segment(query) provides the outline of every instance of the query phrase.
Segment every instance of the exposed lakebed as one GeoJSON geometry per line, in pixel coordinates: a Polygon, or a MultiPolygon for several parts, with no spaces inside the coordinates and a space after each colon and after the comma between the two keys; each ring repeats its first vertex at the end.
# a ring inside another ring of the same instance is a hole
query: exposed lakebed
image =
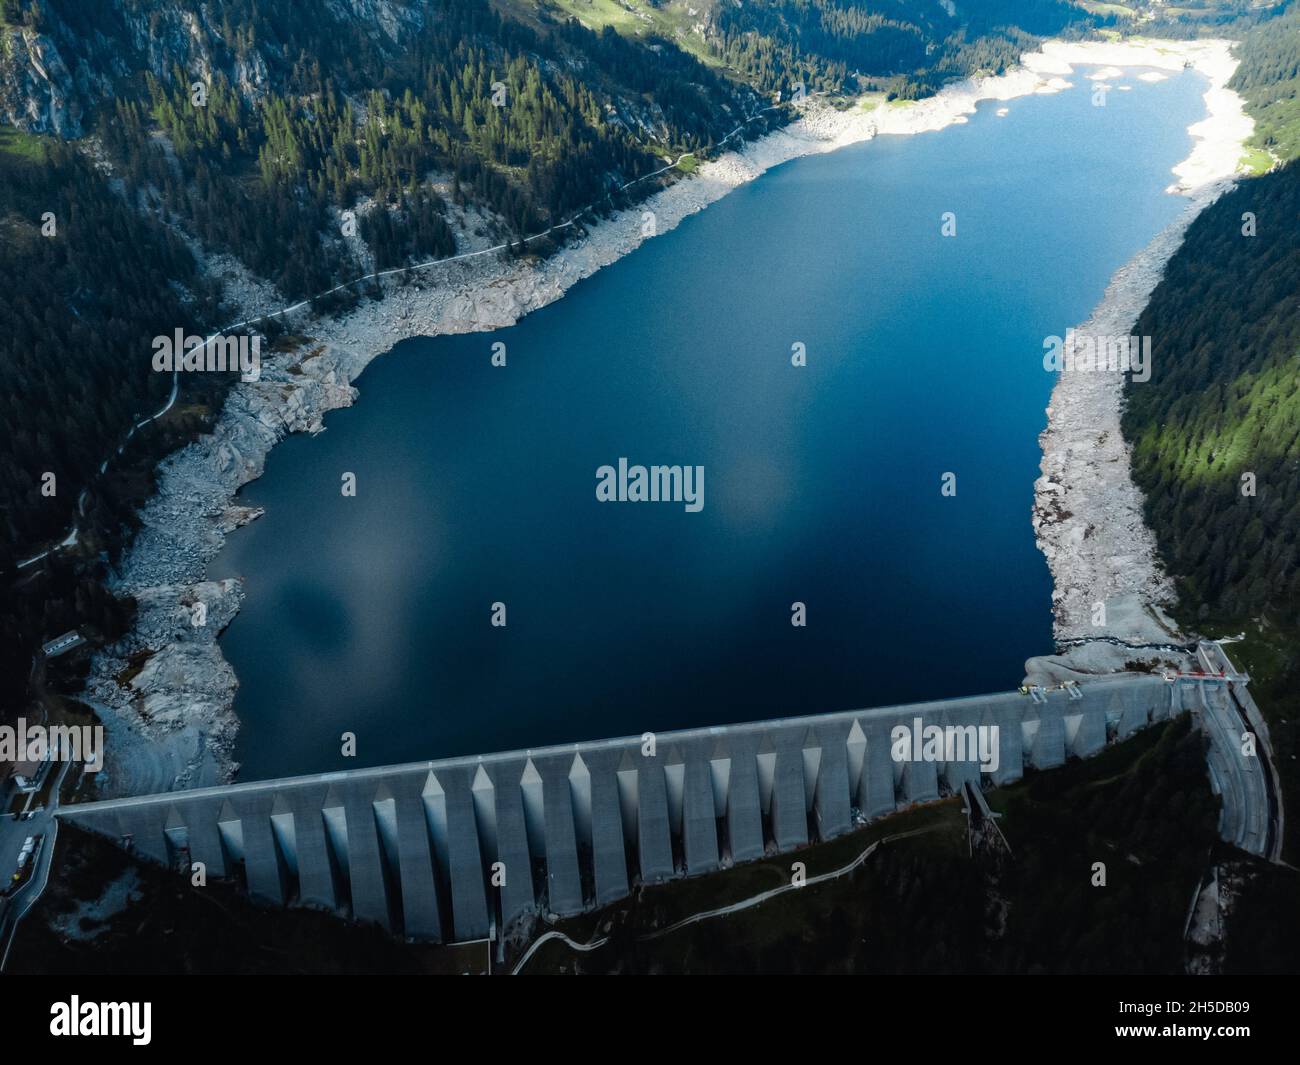
{"type": "Polygon", "coordinates": [[[1013,100],[1004,118],[989,101],[966,123],[914,137],[889,137],[781,166],[573,288],[565,298],[496,333],[405,341],[364,371],[357,406],[328,414],[326,434],[284,440],[242,496],[267,514],[230,537],[210,574],[245,576],[247,599],[221,643],[238,676],[242,780],[1003,689],[1019,682],[1026,656],[1051,651],[1051,581],[1029,520],[1051,378],[1042,368],[1043,339],[1085,319],[1114,271],[1184,207],[1166,192],[1172,165],[1186,158],[1205,80],[1190,72],[1150,85],[1127,73],[1098,108],[1081,69],[1070,91],[1013,100]],[[597,468],[619,461],[703,466],[704,505],[597,502],[597,468]],[[340,757],[340,734],[357,734],[357,758],[340,757]],[[806,603],[807,626],[791,626],[793,602],[806,603]],[[957,236],[941,236],[943,212],[956,214],[957,236]],[[340,494],[343,473],[356,474],[356,497],[340,494]],[[491,625],[494,602],[506,604],[507,626],[491,625]],[[505,344],[506,367],[491,366],[492,344],[505,344]],[[793,344],[805,345],[807,366],[791,366],[793,344]],[[940,494],[944,473],[956,474],[956,495],[940,494]]]}

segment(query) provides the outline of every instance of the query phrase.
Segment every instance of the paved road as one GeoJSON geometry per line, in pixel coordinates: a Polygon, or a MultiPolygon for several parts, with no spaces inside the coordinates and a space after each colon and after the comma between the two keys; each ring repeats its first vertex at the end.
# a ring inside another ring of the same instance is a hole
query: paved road
{"type": "Polygon", "coordinates": [[[536,951],[546,943],[553,940],[560,940],[572,949],[579,952],[588,952],[599,948],[608,942],[608,937],[601,937],[585,944],[577,942],[563,933],[554,930],[546,933],[533,942],[512,971],[510,975],[518,975],[526,965],[536,951]]]}
{"type": "Polygon", "coordinates": [[[1263,763],[1268,754],[1257,736],[1257,754],[1249,757],[1242,752],[1242,737],[1247,731],[1254,732],[1226,683],[1206,681],[1198,685],[1202,698],[1201,717],[1210,740],[1208,759],[1210,772],[1223,800],[1220,825],[1221,837],[1253,854],[1273,859],[1280,839],[1275,817],[1276,805],[1271,776],[1263,763]]]}
{"type": "Polygon", "coordinates": [[[49,804],[24,821],[6,815],[0,816],[0,874],[7,880],[16,866],[19,850],[27,837],[39,834],[43,836],[31,877],[11,896],[0,902],[0,972],[5,968],[16,928],[42,894],[48,881],[59,823],[54,814],[59,802],[59,793],[72,762],[68,760],[59,764],[50,771],[57,774],[50,796],[49,804]]]}

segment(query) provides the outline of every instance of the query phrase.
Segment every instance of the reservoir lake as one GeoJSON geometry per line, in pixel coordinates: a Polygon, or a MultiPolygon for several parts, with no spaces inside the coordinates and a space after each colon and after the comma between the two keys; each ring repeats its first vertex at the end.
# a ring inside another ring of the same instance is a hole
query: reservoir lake
{"type": "Polygon", "coordinates": [[[1128,70],[1098,108],[1084,67],[1064,92],[982,104],[968,122],[936,132],[876,140],[781,165],[572,288],[563,299],[497,332],[403,341],[363,372],[356,406],[328,414],[325,434],[282,441],[240,501],[265,507],[265,517],[230,535],[209,576],[246,578],[246,601],[221,643],[237,674],[242,781],[1003,690],[1019,685],[1027,656],[1052,652],[1051,581],[1030,522],[1052,376],[1042,368],[1044,339],[1085,321],[1115,271],[1185,207],[1165,190],[1192,146],[1187,126],[1203,117],[1205,80],[1190,71],[1151,85],[1128,70]],[[596,470],[628,463],[703,466],[703,508],[692,513],[680,502],[598,502],[596,470]],[[356,734],[356,757],[341,756],[342,733],[356,734]],[[956,214],[956,236],[940,235],[944,212],[956,214]],[[356,497],[340,493],[343,473],[356,474],[356,497]],[[507,366],[490,365],[496,342],[506,345],[507,366]],[[793,603],[805,604],[806,626],[791,625],[793,603]],[[492,625],[493,603],[505,604],[507,625],[492,625]],[[944,474],[956,474],[956,495],[941,494],[944,474]],[[807,366],[792,366],[793,345],[804,345],[807,366]]]}

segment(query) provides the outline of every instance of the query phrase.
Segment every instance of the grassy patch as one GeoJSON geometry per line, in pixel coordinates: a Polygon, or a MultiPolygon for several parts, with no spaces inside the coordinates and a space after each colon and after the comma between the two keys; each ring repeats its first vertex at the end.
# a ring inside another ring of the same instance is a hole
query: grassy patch
{"type": "Polygon", "coordinates": [[[1249,146],[1238,162],[1238,167],[1251,176],[1256,176],[1268,172],[1274,164],[1275,160],[1269,152],[1263,149],[1249,146]]]}
{"type": "Polygon", "coordinates": [[[35,162],[44,162],[45,158],[47,138],[25,132],[9,126],[0,126],[0,153],[35,162]]]}
{"type": "Polygon", "coordinates": [[[1115,3],[1095,2],[1088,0],[1083,0],[1078,5],[1091,14],[1100,15],[1115,15],[1119,17],[1130,18],[1135,17],[1137,13],[1135,9],[1127,5],[1115,3]]]}
{"type": "Polygon", "coordinates": [[[642,901],[656,912],[654,927],[661,927],[701,911],[729,905],[791,882],[792,865],[796,860],[803,863],[809,878],[841,868],[854,860],[872,843],[886,837],[920,829],[954,831],[964,839],[965,821],[958,801],[954,799],[917,807],[877,821],[834,840],[771,858],[741,864],[720,873],[657,885],[642,892],[642,901]]]}
{"type": "Polygon", "coordinates": [[[158,421],[162,423],[170,422],[183,423],[188,419],[207,419],[211,417],[213,412],[211,406],[205,403],[176,403],[158,421]]]}
{"type": "Polygon", "coordinates": [[[701,35],[694,32],[692,27],[696,20],[690,13],[689,5],[682,3],[651,4],[642,0],[550,0],[554,7],[577,19],[590,29],[598,30],[608,25],[625,36],[633,38],[659,37],[670,42],[708,66],[719,69],[725,66],[721,59],[710,51],[701,35]]]}
{"type": "MultiPolygon", "coordinates": [[[[1051,779],[1068,787],[1084,789],[1113,782],[1133,770],[1139,760],[1156,746],[1162,734],[1161,728],[1147,728],[1122,743],[1112,745],[1091,759],[1068,762],[1063,768],[1050,772],[1051,779]]],[[[998,813],[1008,813],[1019,801],[1033,802],[1035,782],[1045,777],[1043,773],[1031,772],[1029,776],[1014,784],[987,792],[986,797],[991,809],[998,813]]]]}

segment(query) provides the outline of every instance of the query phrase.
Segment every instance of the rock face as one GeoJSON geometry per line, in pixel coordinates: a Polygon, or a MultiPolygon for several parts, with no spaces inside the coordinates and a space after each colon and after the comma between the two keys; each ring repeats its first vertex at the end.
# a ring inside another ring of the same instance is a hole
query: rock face
{"type": "MultiPolygon", "coordinates": [[[[226,39],[226,9],[220,4],[157,0],[145,5],[128,0],[37,0],[38,18],[0,28],[0,117],[6,123],[31,132],[78,138],[87,132],[86,123],[98,107],[114,99],[114,81],[143,69],[163,78],[177,66],[197,80],[208,80],[219,70],[235,89],[249,101],[258,98],[268,87],[268,59],[285,60],[283,45],[273,40],[241,42],[226,39]]],[[[415,0],[352,0],[347,4],[329,4],[331,14],[391,48],[423,24],[423,5],[415,0]]]]}
{"type": "Polygon", "coordinates": [[[65,63],[56,41],[49,36],[24,27],[3,32],[3,44],[0,48],[0,117],[4,124],[34,132],[46,132],[66,136],[81,135],[86,99],[98,99],[107,89],[87,70],[79,71],[80,80],[76,81],[65,63]]]}

